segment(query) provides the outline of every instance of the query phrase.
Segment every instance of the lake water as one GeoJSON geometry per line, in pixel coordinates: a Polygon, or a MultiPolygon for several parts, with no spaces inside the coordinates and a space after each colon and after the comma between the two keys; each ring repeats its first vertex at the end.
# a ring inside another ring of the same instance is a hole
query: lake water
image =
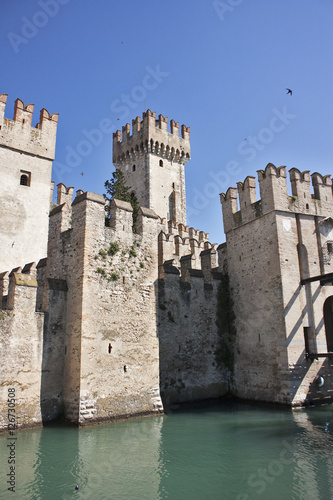
{"type": "Polygon", "coordinates": [[[15,493],[7,490],[8,454],[10,439],[8,433],[0,436],[1,455],[0,498],[20,500],[123,500],[207,500],[211,499],[236,500],[333,500],[333,405],[294,411],[283,409],[228,402],[223,404],[175,410],[165,415],[130,420],[78,429],[70,427],[55,426],[16,432],[15,451],[15,493]]]}

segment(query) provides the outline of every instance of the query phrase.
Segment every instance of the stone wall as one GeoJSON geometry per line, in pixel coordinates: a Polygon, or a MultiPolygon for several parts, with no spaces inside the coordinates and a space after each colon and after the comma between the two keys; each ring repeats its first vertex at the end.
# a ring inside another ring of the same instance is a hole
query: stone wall
{"type": "MultiPolygon", "coordinates": [[[[65,228],[69,209],[66,203],[53,211],[51,215],[48,267],[50,278],[65,280],[68,287],[65,352],[64,404],[66,419],[83,424],[93,420],[107,420],[123,416],[157,412],[162,409],[159,393],[159,368],[155,305],[155,285],[157,277],[157,230],[158,218],[152,211],[140,210],[137,226],[140,230],[139,235],[132,232],[132,208],[127,202],[113,202],[111,209],[111,227],[105,227],[104,198],[90,193],[77,196],[72,205],[71,227],[61,233],[61,227],[65,228]]],[[[51,316],[52,305],[49,300],[48,312],[51,316]]]]}
{"type": "Polygon", "coordinates": [[[42,423],[42,417],[40,399],[40,386],[42,375],[42,361],[44,314],[35,311],[36,303],[37,280],[34,271],[29,274],[24,274],[18,271],[11,273],[10,278],[6,310],[0,308],[0,349],[1,353],[0,374],[0,429],[7,429],[9,424],[8,415],[8,390],[15,389],[15,424],[20,427],[36,425],[42,423]]]}
{"type": "Polygon", "coordinates": [[[205,271],[185,267],[180,271],[174,266],[169,263],[163,265],[160,273],[158,301],[158,330],[160,355],[161,392],[163,401],[167,404],[221,397],[228,392],[227,375],[225,367],[220,364],[218,352],[221,347],[221,340],[216,322],[217,314],[218,287],[220,282],[220,275],[207,266],[205,271]]]}

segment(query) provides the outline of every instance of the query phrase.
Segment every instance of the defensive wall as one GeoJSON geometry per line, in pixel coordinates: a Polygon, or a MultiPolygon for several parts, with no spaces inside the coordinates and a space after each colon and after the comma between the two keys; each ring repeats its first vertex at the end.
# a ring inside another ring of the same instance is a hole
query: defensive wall
{"type": "Polygon", "coordinates": [[[133,121],[114,134],[114,164],[124,172],[126,181],[141,203],[134,233],[132,207],[128,202],[112,200],[108,226],[105,220],[105,199],[99,194],[78,190],[73,201],[74,188],[58,184],[56,206],[49,212],[53,189],[51,178],[58,115],[42,110],[39,125],[31,127],[33,106],[16,99],[13,120],[4,117],[7,95],[0,96],[0,171],[3,181],[0,187],[1,228],[0,309],[0,345],[2,353],[0,396],[0,430],[8,426],[7,389],[15,386],[18,426],[29,426],[63,417],[78,425],[124,417],[163,412],[163,405],[223,396],[229,392],[240,398],[286,404],[292,406],[332,400],[333,316],[333,259],[332,182],[330,176],[290,169],[291,196],[288,192],[286,167],[270,165],[258,172],[260,199],[256,200],[256,180],[251,175],[221,196],[226,243],[219,246],[210,242],[208,233],[187,226],[186,215],[184,165],[190,158],[190,129],[172,120],[168,132],[168,119],[149,110],[133,121]]]}
{"type": "MultiPolygon", "coordinates": [[[[48,421],[64,416],[67,421],[80,424],[164,411],[159,388],[166,403],[220,396],[226,393],[223,368],[216,360],[220,339],[215,322],[219,275],[216,256],[216,245],[210,244],[206,233],[161,219],[151,210],[141,206],[136,226],[137,232],[133,233],[132,206],[127,202],[112,200],[110,226],[105,226],[105,201],[101,195],[79,191],[72,203],[74,188],[59,184],[57,206],[51,211],[47,258],[10,273],[6,272],[1,275],[2,304],[0,325],[7,355],[2,371],[7,374],[3,388],[13,385],[17,388],[17,397],[22,426],[48,421]],[[10,345],[20,345],[20,349],[36,352],[23,372],[18,350],[11,350],[10,345]],[[26,315],[32,319],[24,324],[24,334],[14,325],[26,315]],[[14,277],[18,296],[14,304],[11,298],[14,277]],[[26,374],[31,372],[32,383],[28,386],[26,374]],[[19,298],[28,295],[25,301],[19,298]]],[[[2,397],[2,426],[5,420],[6,393],[2,397]]]]}

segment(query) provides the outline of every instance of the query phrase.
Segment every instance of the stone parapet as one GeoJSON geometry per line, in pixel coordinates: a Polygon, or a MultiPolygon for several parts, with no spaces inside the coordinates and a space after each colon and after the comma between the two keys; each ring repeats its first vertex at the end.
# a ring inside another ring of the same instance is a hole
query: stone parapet
{"type": "Polygon", "coordinates": [[[17,150],[21,150],[31,154],[51,160],[54,160],[56,136],[58,117],[58,113],[50,114],[44,107],[40,112],[40,119],[36,127],[32,127],[32,117],[34,108],[33,104],[24,105],[22,100],[16,98],[14,109],[14,116],[13,120],[4,117],[7,98],[7,94],[0,94],[0,146],[4,146],[17,150]]]}
{"type": "Polygon", "coordinates": [[[171,119],[171,124],[170,132],[168,132],[168,118],[161,115],[156,120],[156,112],[152,112],[148,109],[143,115],[142,120],[138,117],[132,121],[132,134],[129,122],[122,128],[122,132],[119,130],[113,134],[113,162],[116,166],[131,163],[135,157],[148,153],[152,153],[164,158],[184,164],[190,159],[190,128],[182,124],[181,131],[181,136],[179,136],[179,123],[171,119]]]}
{"type": "Polygon", "coordinates": [[[292,195],[288,196],[286,170],[284,166],[277,168],[271,164],[267,164],[265,170],[258,170],[258,177],[261,199],[257,201],[255,192],[256,188],[255,177],[249,176],[242,182],[237,183],[237,188],[231,187],[219,196],[222,206],[224,229],[225,233],[251,221],[273,210],[292,213],[326,217],[331,213],[333,208],[332,181],[330,175],[323,176],[316,172],[310,176],[309,171],[301,172],[294,167],[289,171],[292,195]],[[312,181],[313,195],[311,191],[311,180],[312,181]]]}

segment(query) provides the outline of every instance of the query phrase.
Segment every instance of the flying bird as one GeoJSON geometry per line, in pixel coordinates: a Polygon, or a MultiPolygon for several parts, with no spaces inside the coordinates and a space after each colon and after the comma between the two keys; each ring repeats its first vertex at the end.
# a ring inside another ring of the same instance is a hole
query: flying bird
{"type": "Polygon", "coordinates": [[[288,94],[292,95],[292,90],[287,88],[286,87],[287,93],[288,94]]]}
{"type": "Polygon", "coordinates": [[[85,175],[84,174],[84,172],[81,172],[81,176],[85,175]]]}

